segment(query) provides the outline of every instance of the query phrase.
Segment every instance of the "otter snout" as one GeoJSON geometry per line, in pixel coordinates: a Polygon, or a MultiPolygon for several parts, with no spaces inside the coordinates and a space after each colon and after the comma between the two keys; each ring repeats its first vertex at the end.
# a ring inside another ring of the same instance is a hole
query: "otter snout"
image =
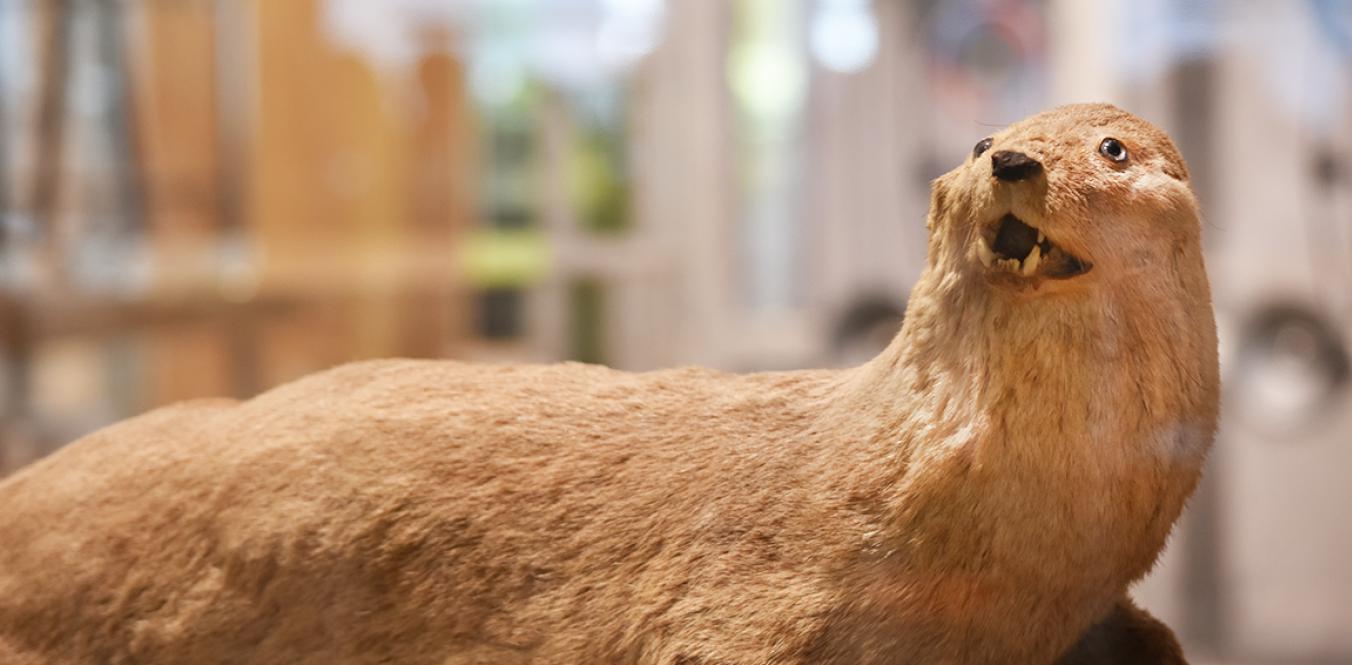
{"type": "Polygon", "coordinates": [[[1010,182],[1024,180],[1036,174],[1042,170],[1042,164],[1023,153],[1012,151],[997,151],[991,155],[992,173],[999,180],[1010,182]]]}

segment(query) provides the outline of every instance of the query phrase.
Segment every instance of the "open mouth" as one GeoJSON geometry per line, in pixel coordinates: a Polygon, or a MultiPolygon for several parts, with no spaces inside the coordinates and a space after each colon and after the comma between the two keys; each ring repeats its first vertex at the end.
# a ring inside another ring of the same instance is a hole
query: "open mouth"
{"type": "Polygon", "coordinates": [[[983,264],[988,268],[1027,277],[1038,275],[1056,279],[1067,279],[1087,272],[1092,268],[1091,264],[1065,251],[1046,238],[1042,231],[1028,225],[1013,215],[1006,213],[999,221],[992,239],[983,238],[978,241],[978,253],[983,264]]]}

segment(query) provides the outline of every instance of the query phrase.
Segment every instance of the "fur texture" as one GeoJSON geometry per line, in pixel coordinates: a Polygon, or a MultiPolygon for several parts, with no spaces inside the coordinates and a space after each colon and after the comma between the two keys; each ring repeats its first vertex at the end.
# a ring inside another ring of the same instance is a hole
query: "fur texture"
{"type": "Polygon", "coordinates": [[[1020,150],[1044,165],[1037,176],[1014,183],[992,179],[990,157],[974,157],[934,183],[928,268],[913,291],[904,328],[883,355],[856,369],[735,375],[689,368],[634,375],[594,366],[477,366],[448,362],[382,361],[343,366],[247,400],[192,403],[155,411],[91,435],[0,484],[0,660],[24,663],[592,663],[693,664],[836,663],[1051,663],[1084,637],[1063,662],[1079,665],[1129,649],[1180,657],[1168,631],[1125,601],[1126,587],[1149,569],[1199,475],[1217,417],[1216,341],[1199,240],[1198,214],[1182,161],[1163,133],[1111,105],[1080,105],[1044,112],[994,135],[993,150],[1020,150]],[[1021,278],[982,266],[978,246],[1004,214],[1012,213],[1094,268],[1071,279],[1021,278]],[[1104,136],[1117,137],[1131,150],[1127,164],[1114,163],[1096,152],[1104,136]]]}

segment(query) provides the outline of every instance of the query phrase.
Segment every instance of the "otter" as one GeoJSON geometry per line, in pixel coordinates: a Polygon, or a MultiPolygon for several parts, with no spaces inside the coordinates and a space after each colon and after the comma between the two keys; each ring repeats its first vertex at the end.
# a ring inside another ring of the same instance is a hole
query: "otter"
{"type": "Polygon", "coordinates": [[[1199,239],[1199,213],[1180,154],[1163,131],[1111,105],[1074,105],[1034,115],[980,142],[960,166],[933,182],[927,260],[899,334],[880,356],[854,369],[736,374],[689,368],[634,374],[589,365],[481,366],[445,361],[379,360],[341,366],[243,401],[196,402],[160,409],[96,432],[2,482],[0,497],[0,661],[11,663],[329,663],[950,664],[1183,662],[1173,635],[1128,600],[1127,587],[1150,569],[1196,482],[1216,426],[1218,385],[1215,328],[1199,239]]]}

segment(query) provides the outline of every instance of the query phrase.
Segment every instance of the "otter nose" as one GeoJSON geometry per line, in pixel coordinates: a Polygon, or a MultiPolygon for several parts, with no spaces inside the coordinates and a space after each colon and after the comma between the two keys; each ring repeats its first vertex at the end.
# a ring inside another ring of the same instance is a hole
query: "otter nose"
{"type": "Polygon", "coordinates": [[[993,175],[1000,180],[1012,182],[1025,179],[1039,172],[1043,168],[1040,163],[1023,153],[1011,151],[997,151],[991,155],[992,169],[993,175]]]}

